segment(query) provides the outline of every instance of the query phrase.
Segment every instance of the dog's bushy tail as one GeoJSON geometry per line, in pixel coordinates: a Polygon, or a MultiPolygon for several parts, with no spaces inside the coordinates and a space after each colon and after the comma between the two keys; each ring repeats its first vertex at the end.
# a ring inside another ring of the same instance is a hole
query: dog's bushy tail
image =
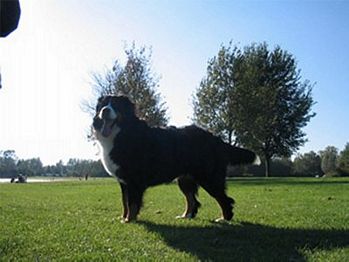
{"type": "Polygon", "coordinates": [[[228,157],[229,164],[233,165],[237,165],[250,164],[259,165],[261,162],[259,156],[257,155],[253,152],[249,150],[237,147],[231,146],[227,144],[226,145],[226,150],[228,157]]]}

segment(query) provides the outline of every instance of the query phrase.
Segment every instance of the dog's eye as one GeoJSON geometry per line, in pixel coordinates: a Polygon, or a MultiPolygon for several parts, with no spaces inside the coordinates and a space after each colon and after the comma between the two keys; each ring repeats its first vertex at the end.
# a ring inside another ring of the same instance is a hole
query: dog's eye
{"type": "Polygon", "coordinates": [[[97,112],[101,110],[102,107],[103,109],[103,105],[104,107],[106,103],[105,102],[105,98],[106,97],[102,96],[98,98],[96,106],[96,110],[97,112]]]}

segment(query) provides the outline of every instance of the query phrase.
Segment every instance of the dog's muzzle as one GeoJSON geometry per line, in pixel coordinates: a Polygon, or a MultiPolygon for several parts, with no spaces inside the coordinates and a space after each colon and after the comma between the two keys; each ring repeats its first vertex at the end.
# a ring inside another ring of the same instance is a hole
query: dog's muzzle
{"type": "Polygon", "coordinates": [[[111,135],[113,128],[116,123],[117,118],[117,114],[113,108],[109,105],[108,105],[104,107],[103,107],[98,114],[94,117],[93,126],[95,130],[100,132],[104,137],[108,137],[111,135]]]}
{"type": "Polygon", "coordinates": [[[92,124],[94,129],[97,131],[100,131],[103,125],[103,120],[101,119],[97,116],[95,116],[93,120],[93,124],[92,124]]]}

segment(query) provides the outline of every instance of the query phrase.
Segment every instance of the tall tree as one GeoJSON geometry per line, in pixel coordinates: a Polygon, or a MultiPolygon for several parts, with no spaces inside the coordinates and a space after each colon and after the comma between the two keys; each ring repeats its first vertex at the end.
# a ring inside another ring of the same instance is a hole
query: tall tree
{"type": "Polygon", "coordinates": [[[233,92],[233,102],[232,109],[234,117],[234,125],[237,138],[244,145],[258,152],[265,158],[266,176],[269,176],[270,166],[270,159],[275,156],[289,156],[307,141],[304,133],[302,129],[315,114],[311,112],[311,108],[314,103],[311,95],[312,87],[308,81],[301,82],[300,70],[297,70],[297,64],[293,56],[279,47],[276,47],[273,51],[269,51],[266,43],[258,45],[254,44],[245,48],[241,65],[239,69],[239,78],[233,92]]]}
{"type": "MultiPolygon", "coordinates": [[[[230,126],[225,132],[234,133],[236,142],[259,153],[265,160],[265,174],[269,177],[270,169],[270,161],[272,157],[288,157],[307,141],[302,129],[315,114],[311,112],[311,108],[314,103],[311,95],[312,87],[309,81],[301,81],[300,70],[297,69],[297,63],[292,55],[278,47],[270,52],[266,43],[248,45],[241,51],[231,47],[235,55],[231,67],[234,71],[228,74],[214,74],[208,75],[209,83],[216,80],[221,82],[220,77],[230,79],[230,85],[222,85],[220,89],[216,89],[217,93],[205,99],[212,103],[211,108],[225,108],[227,115],[223,121],[230,126]],[[214,95],[219,97],[218,103],[213,99],[214,95]]],[[[198,94],[196,98],[198,102],[195,106],[202,108],[206,103],[200,103],[198,94]]],[[[198,124],[202,124],[200,118],[194,116],[198,124]]],[[[194,115],[201,111],[196,109],[194,115]]],[[[216,125],[212,120],[209,124],[216,125]]]]}
{"type": "Polygon", "coordinates": [[[138,116],[146,121],[151,126],[165,126],[168,122],[167,113],[167,109],[164,102],[161,101],[161,97],[157,90],[159,83],[159,77],[152,71],[151,64],[151,52],[144,47],[137,49],[134,43],[131,48],[124,50],[127,57],[126,65],[122,65],[118,60],[116,60],[111,70],[104,75],[98,74],[94,74],[94,89],[95,97],[99,97],[103,95],[126,95],[136,104],[138,116]]]}
{"type": "Polygon", "coordinates": [[[199,87],[196,91],[193,101],[194,111],[194,122],[208,129],[225,140],[230,144],[233,142],[234,134],[234,129],[232,121],[231,103],[232,93],[236,79],[235,75],[236,71],[235,69],[239,61],[241,54],[240,50],[236,47],[233,47],[231,41],[228,47],[221,46],[221,47],[216,57],[215,55],[208,63],[207,70],[207,75],[202,79],[199,87]]]}

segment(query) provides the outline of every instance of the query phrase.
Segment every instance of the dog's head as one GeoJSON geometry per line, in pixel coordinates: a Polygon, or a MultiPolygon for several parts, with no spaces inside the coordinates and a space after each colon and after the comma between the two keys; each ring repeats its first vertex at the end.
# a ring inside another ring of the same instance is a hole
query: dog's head
{"type": "Polygon", "coordinates": [[[99,98],[96,108],[96,113],[93,120],[93,127],[95,131],[99,133],[104,137],[108,137],[117,129],[118,129],[127,121],[135,118],[135,112],[134,105],[127,97],[123,96],[104,96],[99,98]]]}

